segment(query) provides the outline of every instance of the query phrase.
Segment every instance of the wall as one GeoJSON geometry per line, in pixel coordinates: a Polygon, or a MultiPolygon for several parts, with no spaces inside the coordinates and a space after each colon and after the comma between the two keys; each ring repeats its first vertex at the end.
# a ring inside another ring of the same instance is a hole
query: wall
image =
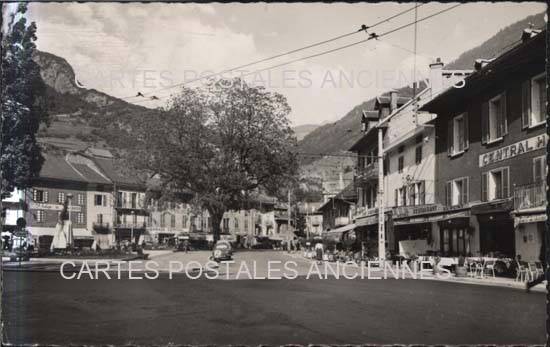
{"type": "Polygon", "coordinates": [[[499,167],[510,166],[510,183],[518,185],[532,183],[532,158],[544,155],[544,148],[489,165],[480,169],[479,164],[479,155],[507,146],[530,137],[543,134],[545,130],[544,125],[531,129],[521,130],[521,83],[525,80],[539,74],[544,68],[535,66],[526,71],[506,77],[508,79],[498,85],[490,86],[488,91],[480,93],[470,99],[457,100],[446,105],[446,110],[439,113],[436,123],[436,178],[436,202],[445,204],[445,183],[449,180],[460,177],[470,177],[469,191],[470,203],[481,201],[481,173],[499,167]],[[507,97],[507,109],[508,133],[501,141],[488,145],[481,145],[481,103],[505,91],[502,85],[506,85],[507,97]],[[469,149],[462,154],[454,157],[449,157],[447,153],[447,121],[452,117],[467,111],[469,115],[468,129],[469,133],[469,149]]]}
{"type": "Polygon", "coordinates": [[[531,262],[539,261],[540,246],[543,241],[543,236],[541,230],[537,225],[537,223],[527,223],[519,226],[515,231],[515,235],[516,255],[521,255],[521,260],[531,262]]]}

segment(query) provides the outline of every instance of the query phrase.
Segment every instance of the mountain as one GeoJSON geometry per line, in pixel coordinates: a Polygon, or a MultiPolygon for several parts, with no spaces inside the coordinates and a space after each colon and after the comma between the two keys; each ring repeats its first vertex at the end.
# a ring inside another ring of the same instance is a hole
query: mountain
{"type": "Polygon", "coordinates": [[[124,121],[124,117],[129,117],[151,111],[147,108],[129,103],[99,91],[82,87],[76,79],[74,71],[70,64],[63,58],[46,52],[37,51],[33,58],[41,69],[41,75],[47,86],[47,96],[49,101],[50,125],[41,127],[37,138],[47,151],[58,151],[83,149],[89,146],[107,148],[115,146],[116,134],[116,127],[108,126],[124,121]]]}
{"type": "MultiPolygon", "coordinates": [[[[333,154],[345,152],[361,137],[360,124],[361,114],[363,110],[371,110],[375,102],[375,97],[352,108],[349,112],[336,122],[320,126],[304,137],[298,144],[299,153],[324,153],[333,154]]],[[[521,42],[520,38],[523,30],[528,27],[530,23],[536,28],[544,27],[544,13],[539,14],[527,17],[501,30],[482,44],[463,53],[454,61],[443,67],[446,69],[473,69],[475,59],[481,58],[488,59],[493,58],[521,42]]],[[[312,162],[323,166],[322,161],[326,161],[326,158],[319,159],[309,156],[301,156],[301,164],[311,166],[312,162]]],[[[398,90],[399,96],[412,96],[411,88],[405,87],[398,90]]]]}
{"type": "Polygon", "coordinates": [[[298,141],[302,140],[304,137],[314,130],[320,126],[321,125],[311,124],[305,124],[303,125],[296,126],[291,128],[295,134],[298,141]]]}

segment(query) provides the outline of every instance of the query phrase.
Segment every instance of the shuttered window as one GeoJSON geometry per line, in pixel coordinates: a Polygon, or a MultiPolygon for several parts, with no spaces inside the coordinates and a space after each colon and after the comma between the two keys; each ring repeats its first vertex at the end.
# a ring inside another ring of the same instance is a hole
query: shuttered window
{"type": "Polygon", "coordinates": [[[463,177],[450,181],[446,183],[446,205],[449,206],[463,205],[468,204],[469,200],[469,177],[463,177]]]}
{"type": "Polygon", "coordinates": [[[522,129],[528,128],[531,124],[531,81],[527,80],[522,83],[522,129]]]}
{"type": "Polygon", "coordinates": [[[423,205],[426,204],[425,193],[425,182],[423,181],[418,183],[417,182],[418,192],[418,203],[419,205],[423,205]]]}
{"type": "Polygon", "coordinates": [[[533,182],[539,182],[544,180],[546,175],[546,167],[545,158],[546,157],[542,156],[533,159],[533,182]]]}
{"type": "Polygon", "coordinates": [[[488,201],[488,173],[483,173],[482,175],[481,194],[481,200],[484,201],[488,201]]]}
{"type": "Polygon", "coordinates": [[[463,152],[469,148],[469,142],[468,119],[468,113],[464,113],[453,118],[448,124],[448,154],[451,155],[458,154],[463,152]]]}
{"type": "Polygon", "coordinates": [[[506,92],[503,93],[482,104],[482,143],[484,144],[499,140],[508,133],[507,110],[507,101],[506,92]]]}

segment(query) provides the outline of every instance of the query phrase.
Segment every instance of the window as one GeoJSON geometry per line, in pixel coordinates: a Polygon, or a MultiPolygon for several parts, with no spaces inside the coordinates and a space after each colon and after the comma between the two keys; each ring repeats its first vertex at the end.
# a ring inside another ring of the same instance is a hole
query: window
{"type": "Polygon", "coordinates": [[[509,178],[509,168],[507,167],[505,168],[501,168],[487,172],[482,174],[482,201],[490,201],[492,200],[508,198],[510,193],[509,178]]]}
{"type": "Polygon", "coordinates": [[[248,231],[248,219],[245,219],[244,222],[244,230],[247,231],[248,231]]]}
{"type": "Polygon", "coordinates": [[[425,184],[422,180],[421,182],[415,183],[416,187],[417,195],[416,193],[417,199],[417,205],[422,205],[426,204],[425,199],[425,184]]]}
{"type": "Polygon", "coordinates": [[[385,156],[383,159],[383,173],[385,177],[388,173],[390,168],[390,164],[389,157],[385,156]]]}
{"type": "Polygon", "coordinates": [[[135,214],[131,215],[133,216],[132,221],[133,225],[136,225],[137,223],[137,215],[135,214]]]}
{"type": "Polygon", "coordinates": [[[96,217],[97,224],[103,224],[103,214],[97,214],[97,219],[96,217]]]}
{"type": "Polygon", "coordinates": [[[131,193],[131,208],[135,209],[136,207],[137,209],[137,193],[131,193]]]}
{"type": "Polygon", "coordinates": [[[448,126],[448,149],[448,155],[453,156],[462,153],[469,148],[468,115],[466,112],[455,117],[449,121],[448,126]]]}
{"type": "Polygon", "coordinates": [[[546,163],[545,156],[539,156],[541,157],[534,158],[533,161],[533,182],[540,182],[545,180],[547,172],[547,168],[546,163]]]}
{"type": "Polygon", "coordinates": [[[57,220],[59,220],[60,222],[61,218],[61,214],[62,212],[61,211],[57,211],[57,220]]]}
{"type": "Polygon", "coordinates": [[[64,204],[65,200],[65,193],[63,192],[58,192],[57,201],[58,203],[63,204],[64,204]]]}
{"type": "Polygon", "coordinates": [[[408,186],[408,195],[409,193],[408,201],[409,205],[410,205],[414,206],[416,202],[416,185],[414,184],[408,186]]]}
{"type": "Polygon", "coordinates": [[[406,206],[406,187],[403,187],[399,189],[400,205],[401,206],[406,206]]]}
{"type": "Polygon", "coordinates": [[[183,215],[185,216],[182,216],[182,226],[183,228],[187,228],[187,216],[183,215]]]}
{"type": "Polygon", "coordinates": [[[460,178],[450,181],[446,182],[446,205],[449,206],[466,205],[469,201],[469,179],[466,177],[460,178]]]}
{"type": "Polygon", "coordinates": [[[94,199],[94,205],[97,206],[106,206],[106,200],[104,195],[100,194],[95,194],[94,199]]]}
{"type": "Polygon", "coordinates": [[[415,150],[415,164],[420,164],[422,161],[422,145],[418,145],[415,150]]]}
{"type": "Polygon", "coordinates": [[[33,200],[37,202],[48,202],[48,192],[43,190],[34,189],[33,192],[33,200]]]}
{"type": "Polygon", "coordinates": [[[404,164],[404,158],[403,156],[399,156],[398,159],[398,172],[401,173],[403,172],[404,164]]]}
{"type": "Polygon", "coordinates": [[[236,217],[234,220],[234,228],[236,229],[240,228],[239,227],[238,219],[236,217]]]}
{"type": "Polygon", "coordinates": [[[482,143],[485,144],[497,141],[507,134],[507,122],[506,99],[506,93],[503,93],[482,104],[482,143]]]}
{"type": "Polygon", "coordinates": [[[79,212],[78,214],[77,212],[77,224],[84,224],[85,222],[84,217],[84,213],[79,212]]]}
{"type": "Polygon", "coordinates": [[[533,127],[544,123],[545,121],[547,96],[546,95],[546,83],[544,74],[535,77],[530,80],[526,81],[522,84],[522,128],[533,127]]]}
{"type": "Polygon", "coordinates": [[[82,194],[78,194],[77,197],[77,204],[80,205],[84,205],[84,195],[82,194]]]}
{"type": "Polygon", "coordinates": [[[44,220],[44,211],[42,210],[37,210],[35,214],[35,218],[37,222],[43,222],[44,220]]]}
{"type": "Polygon", "coordinates": [[[163,228],[164,228],[166,224],[165,219],[165,214],[163,214],[165,213],[161,214],[160,223],[160,227],[163,228]]]}
{"type": "Polygon", "coordinates": [[[175,228],[176,220],[175,216],[173,213],[171,216],[171,227],[174,228],[175,228]]]}

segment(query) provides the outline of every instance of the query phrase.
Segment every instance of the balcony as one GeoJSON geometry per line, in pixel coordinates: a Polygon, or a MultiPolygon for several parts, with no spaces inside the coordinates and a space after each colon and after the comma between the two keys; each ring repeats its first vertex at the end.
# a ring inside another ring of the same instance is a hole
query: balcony
{"type": "Polygon", "coordinates": [[[363,167],[357,167],[356,169],[355,182],[356,185],[361,185],[366,183],[370,181],[377,181],[378,179],[378,167],[379,167],[377,162],[375,162],[363,167]]]}
{"type": "Polygon", "coordinates": [[[525,185],[516,186],[514,189],[514,209],[517,211],[522,210],[526,210],[540,208],[545,208],[546,204],[546,184],[543,180],[539,182],[537,182],[525,185]]]}
{"type": "Polygon", "coordinates": [[[364,206],[360,207],[356,207],[354,212],[353,213],[353,219],[376,215],[378,214],[378,209],[377,207],[371,208],[366,207],[368,206],[364,206]]]}
{"type": "Polygon", "coordinates": [[[92,226],[94,231],[99,234],[108,234],[110,231],[110,224],[108,223],[100,223],[94,222],[92,226]]]}

